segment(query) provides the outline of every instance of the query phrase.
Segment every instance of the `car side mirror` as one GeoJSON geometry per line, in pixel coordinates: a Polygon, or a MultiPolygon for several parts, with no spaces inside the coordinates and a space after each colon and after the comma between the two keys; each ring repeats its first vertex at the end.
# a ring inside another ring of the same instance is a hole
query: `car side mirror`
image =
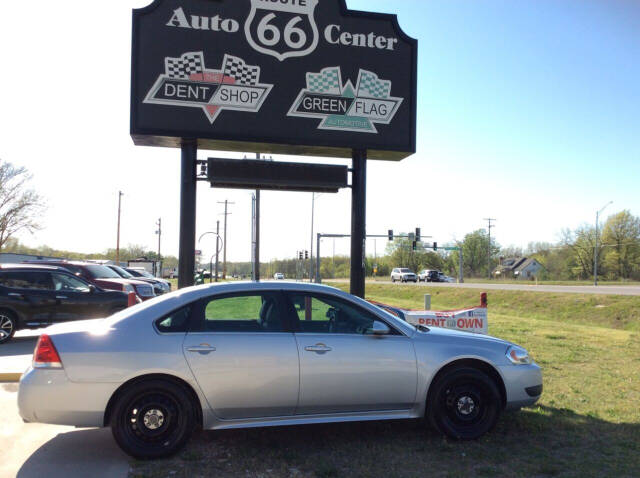
{"type": "Polygon", "coordinates": [[[378,336],[389,335],[390,333],[390,329],[385,323],[378,321],[374,321],[371,327],[367,329],[366,333],[369,335],[374,335],[378,336]]]}
{"type": "Polygon", "coordinates": [[[90,284],[88,287],[89,293],[91,294],[95,293],[97,289],[96,288],[95,286],[90,284]]]}

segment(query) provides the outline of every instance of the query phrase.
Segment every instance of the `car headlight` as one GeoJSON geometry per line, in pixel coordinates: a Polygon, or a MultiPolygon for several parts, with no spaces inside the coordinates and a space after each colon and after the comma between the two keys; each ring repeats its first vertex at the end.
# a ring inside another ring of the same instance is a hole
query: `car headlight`
{"type": "Polygon", "coordinates": [[[532,360],[528,353],[526,349],[515,345],[511,346],[507,349],[506,356],[512,363],[516,365],[529,364],[533,361],[532,360]]]}
{"type": "Polygon", "coordinates": [[[123,291],[127,293],[133,292],[136,293],[136,291],[132,284],[124,284],[123,287],[123,291]]]}

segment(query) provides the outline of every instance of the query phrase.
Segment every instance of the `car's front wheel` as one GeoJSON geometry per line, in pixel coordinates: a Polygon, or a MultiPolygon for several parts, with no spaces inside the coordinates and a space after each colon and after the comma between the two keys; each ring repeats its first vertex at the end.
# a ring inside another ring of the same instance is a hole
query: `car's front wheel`
{"type": "Polygon", "coordinates": [[[128,454],[139,459],[152,459],[170,456],[180,450],[189,440],[196,422],[196,413],[194,405],[187,390],[183,386],[165,380],[153,379],[136,383],[125,390],[116,402],[110,421],[113,436],[120,447],[128,454]]]}
{"type": "Polygon", "coordinates": [[[12,338],[16,331],[17,325],[17,321],[15,315],[7,311],[2,310],[4,311],[0,311],[0,344],[7,342],[12,338]]]}
{"type": "Polygon", "coordinates": [[[450,370],[436,380],[431,389],[427,406],[427,417],[432,426],[444,434],[454,439],[469,440],[477,439],[492,429],[496,424],[501,408],[500,394],[494,381],[484,373],[474,368],[464,367],[450,370]]]}

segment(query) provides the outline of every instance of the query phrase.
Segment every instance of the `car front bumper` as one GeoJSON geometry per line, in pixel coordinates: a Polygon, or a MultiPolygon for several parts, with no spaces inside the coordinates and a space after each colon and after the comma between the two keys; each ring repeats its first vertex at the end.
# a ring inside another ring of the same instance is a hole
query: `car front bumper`
{"type": "Polygon", "coordinates": [[[503,378],[506,392],[506,409],[518,409],[522,407],[532,405],[538,401],[542,393],[542,370],[537,364],[533,363],[528,365],[505,365],[500,367],[500,372],[503,378]]]}
{"type": "Polygon", "coordinates": [[[102,427],[104,423],[104,416],[108,401],[119,385],[112,383],[85,383],[71,382],[63,369],[34,369],[30,367],[23,375],[20,381],[18,393],[18,404],[19,414],[25,422],[34,422],[81,427],[102,427]]]}

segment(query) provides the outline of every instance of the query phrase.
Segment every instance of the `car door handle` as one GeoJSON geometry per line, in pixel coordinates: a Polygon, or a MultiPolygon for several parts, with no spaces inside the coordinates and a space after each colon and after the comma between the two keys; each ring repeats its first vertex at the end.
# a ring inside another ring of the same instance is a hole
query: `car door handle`
{"type": "Polygon", "coordinates": [[[216,351],[216,347],[208,346],[210,345],[199,345],[197,346],[193,346],[187,347],[187,351],[191,352],[195,352],[203,354],[207,354],[211,352],[216,351]]]}
{"type": "Polygon", "coordinates": [[[67,299],[69,298],[66,296],[56,296],[57,301],[58,300],[67,299]]]}
{"type": "Polygon", "coordinates": [[[332,348],[325,345],[325,344],[320,343],[315,345],[305,347],[306,352],[307,351],[314,352],[319,354],[323,354],[328,352],[332,350],[332,348]]]}
{"type": "Polygon", "coordinates": [[[23,295],[19,293],[8,293],[7,295],[11,297],[23,298],[23,295]]]}

